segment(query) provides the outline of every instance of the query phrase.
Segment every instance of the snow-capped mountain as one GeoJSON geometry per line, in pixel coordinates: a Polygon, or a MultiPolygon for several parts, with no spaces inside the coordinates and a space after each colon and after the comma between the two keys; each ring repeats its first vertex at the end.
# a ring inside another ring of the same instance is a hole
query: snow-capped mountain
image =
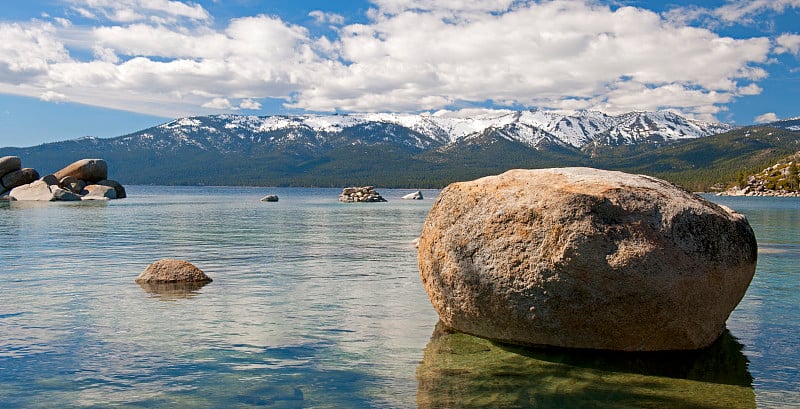
{"type": "MultiPolygon", "coordinates": [[[[562,112],[532,110],[528,111],[465,111],[416,114],[286,115],[263,116],[217,115],[182,118],[116,138],[85,138],[47,144],[35,147],[0,149],[0,156],[11,155],[23,157],[26,164],[42,172],[54,171],[77,159],[94,157],[107,159],[117,178],[125,183],[338,186],[357,183],[402,186],[442,186],[450,181],[478,177],[517,167],[591,166],[609,168],[623,168],[658,162],[661,171],[677,164],[683,166],[685,156],[666,164],[654,159],[669,147],[697,142],[710,136],[732,130],[730,125],[695,121],[670,112],[633,112],[620,115],[609,115],[594,111],[562,112]],[[646,160],[630,154],[653,153],[646,160]]],[[[713,159],[705,153],[697,157],[710,164],[713,159]]]]}
{"type": "Polygon", "coordinates": [[[613,116],[595,111],[582,111],[567,113],[534,110],[530,111],[491,111],[469,116],[451,112],[431,114],[390,114],[386,113],[341,115],[255,116],[221,115],[177,119],[159,126],[120,138],[119,143],[153,143],[155,148],[165,148],[171,144],[224,151],[237,150],[244,144],[263,144],[271,146],[293,146],[311,149],[340,144],[360,144],[392,143],[416,150],[426,150],[469,141],[490,131],[495,131],[505,139],[536,147],[545,142],[579,149],[590,144],[611,146],[674,141],[708,136],[730,130],[730,125],[692,120],[671,112],[634,112],[613,116]]]}

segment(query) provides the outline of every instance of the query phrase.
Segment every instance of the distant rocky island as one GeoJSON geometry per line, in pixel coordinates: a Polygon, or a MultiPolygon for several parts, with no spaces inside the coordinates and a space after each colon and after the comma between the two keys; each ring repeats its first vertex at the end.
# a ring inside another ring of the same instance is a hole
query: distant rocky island
{"type": "Polygon", "coordinates": [[[22,162],[20,158],[15,156],[0,157],[0,200],[17,201],[70,201],[93,200],[106,200],[126,198],[126,191],[119,182],[108,179],[108,166],[104,159],[81,159],[52,174],[41,177],[36,169],[30,168],[22,168],[22,162]]]}
{"type": "Polygon", "coordinates": [[[800,150],[798,152],[780,160],[775,164],[764,169],[757,173],[750,175],[740,172],[738,179],[735,185],[724,191],[719,193],[719,195],[726,196],[760,196],[783,197],[800,197],[800,168],[797,161],[800,160],[800,150]]]}

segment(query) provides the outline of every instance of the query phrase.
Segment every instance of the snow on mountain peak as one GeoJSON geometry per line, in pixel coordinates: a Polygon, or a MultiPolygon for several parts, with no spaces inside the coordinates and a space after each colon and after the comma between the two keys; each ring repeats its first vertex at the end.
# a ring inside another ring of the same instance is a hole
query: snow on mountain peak
{"type": "MultiPolygon", "coordinates": [[[[692,120],[670,111],[647,112],[631,112],[613,116],[597,111],[586,110],[576,111],[555,111],[533,110],[519,111],[478,109],[455,111],[442,110],[432,113],[413,114],[399,113],[370,113],[358,114],[246,116],[232,115],[219,115],[208,117],[181,118],[160,126],[184,135],[188,128],[195,130],[212,130],[206,122],[210,120],[228,132],[240,135],[249,134],[261,134],[274,131],[287,130],[294,136],[301,127],[314,132],[324,139],[324,134],[336,134],[354,126],[389,124],[405,128],[442,145],[451,144],[491,129],[502,130],[503,138],[516,140],[530,146],[535,146],[545,139],[577,148],[594,143],[619,145],[669,141],[707,136],[733,129],[730,125],[692,120]]],[[[427,145],[416,136],[411,136],[417,140],[413,144],[424,149],[427,145]]],[[[391,132],[386,136],[392,138],[391,132]]]]}

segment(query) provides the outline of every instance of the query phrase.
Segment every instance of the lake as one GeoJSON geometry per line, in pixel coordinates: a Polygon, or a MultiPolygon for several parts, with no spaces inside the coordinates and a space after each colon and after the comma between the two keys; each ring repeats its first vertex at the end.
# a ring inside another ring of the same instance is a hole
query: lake
{"type": "Polygon", "coordinates": [[[642,354],[528,349],[499,344],[441,329],[419,279],[414,242],[438,191],[423,191],[424,201],[399,200],[408,190],[378,189],[389,203],[345,204],[336,201],[341,189],[128,186],[128,199],[93,203],[0,203],[0,407],[60,408],[64,407],[311,408],[570,407],[800,407],[800,202],[796,199],[707,197],[746,214],[760,243],[757,273],[745,297],[728,321],[728,332],[710,349],[695,352],[642,354]],[[165,257],[190,260],[215,280],[199,288],[167,291],[136,285],[133,280],[152,262],[165,257]],[[268,193],[277,194],[281,201],[269,204],[258,200],[268,193]]]}

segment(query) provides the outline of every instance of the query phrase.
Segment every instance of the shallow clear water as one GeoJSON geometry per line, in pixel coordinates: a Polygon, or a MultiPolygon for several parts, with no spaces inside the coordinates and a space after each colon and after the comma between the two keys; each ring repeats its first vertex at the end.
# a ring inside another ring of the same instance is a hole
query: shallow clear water
{"type": "Polygon", "coordinates": [[[336,201],[339,189],[163,187],[130,186],[128,199],[102,203],[1,203],[0,212],[0,407],[306,407],[594,407],[603,405],[641,407],[774,407],[800,405],[800,266],[800,203],[795,199],[713,198],[747,214],[760,242],[759,267],[747,295],[728,321],[729,332],[714,348],[696,353],[642,355],[526,350],[436,330],[437,318],[419,281],[414,243],[437,191],[424,191],[425,201],[399,200],[407,191],[379,189],[389,203],[343,204],[336,201]],[[165,291],[135,285],[134,279],[149,263],[161,258],[189,259],[215,280],[200,289],[165,291]],[[257,200],[269,192],[280,195],[279,203],[265,203],[257,200]]]}

